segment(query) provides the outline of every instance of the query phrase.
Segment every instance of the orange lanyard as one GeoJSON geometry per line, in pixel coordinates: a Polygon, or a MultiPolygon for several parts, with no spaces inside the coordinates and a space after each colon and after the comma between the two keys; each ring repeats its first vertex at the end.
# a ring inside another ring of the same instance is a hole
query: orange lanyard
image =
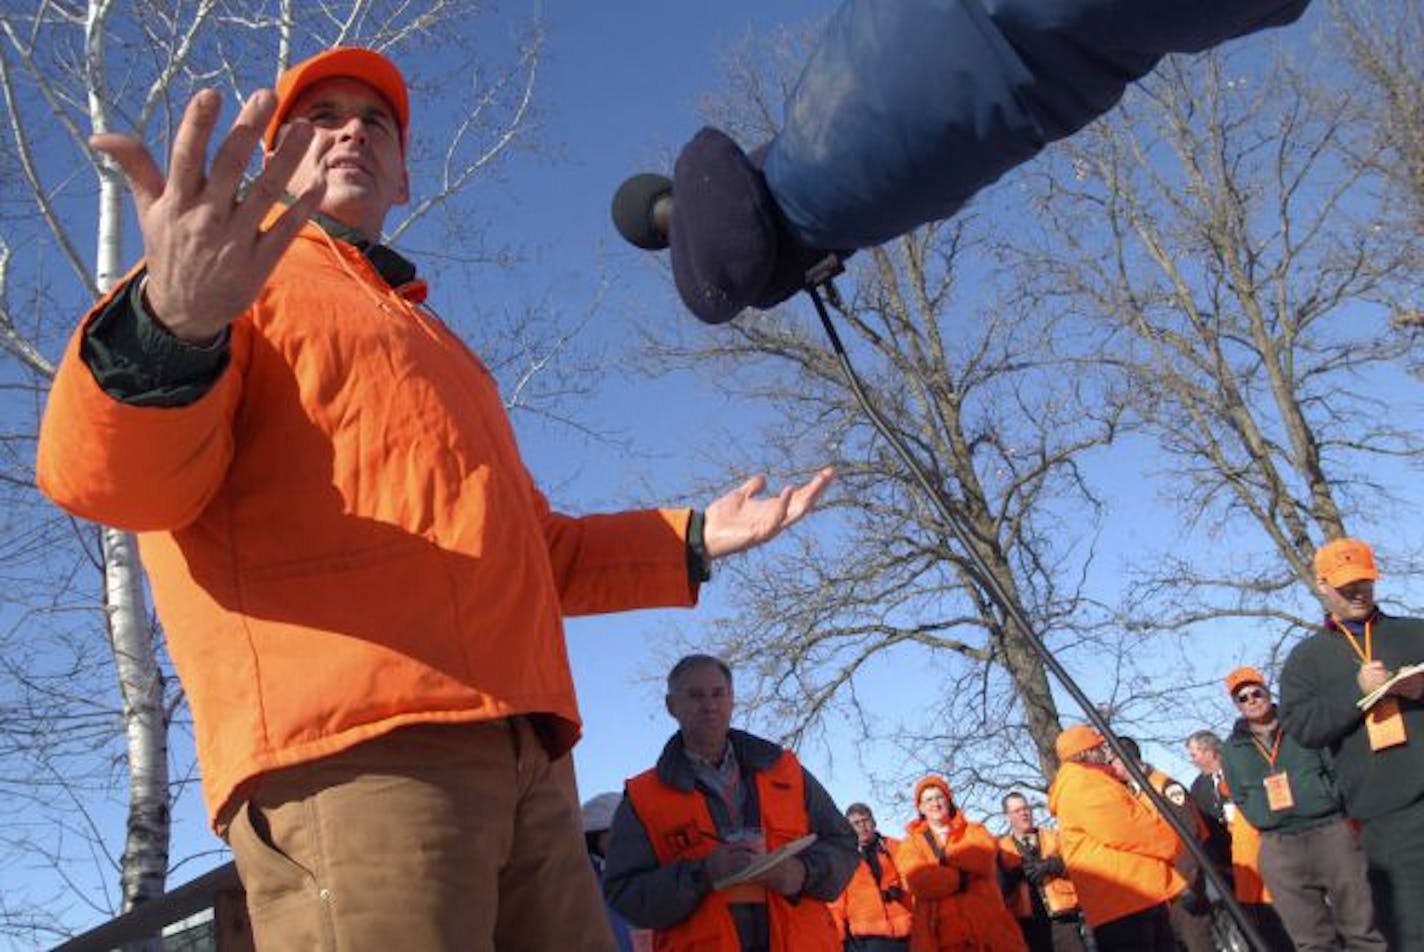
{"type": "Polygon", "coordinates": [[[1367,663],[1372,661],[1372,620],[1366,620],[1364,627],[1364,645],[1363,650],[1357,639],[1349,629],[1337,618],[1332,615],[1332,620],[1336,628],[1349,642],[1356,653],[1362,661],[1367,663]]]}
{"type": "Polygon", "coordinates": [[[1257,737],[1253,734],[1251,738],[1253,743],[1272,769],[1274,768],[1281,744],[1283,733],[1281,726],[1278,724],[1275,731],[1275,738],[1271,749],[1268,753],[1265,745],[1261,743],[1257,737]]]}

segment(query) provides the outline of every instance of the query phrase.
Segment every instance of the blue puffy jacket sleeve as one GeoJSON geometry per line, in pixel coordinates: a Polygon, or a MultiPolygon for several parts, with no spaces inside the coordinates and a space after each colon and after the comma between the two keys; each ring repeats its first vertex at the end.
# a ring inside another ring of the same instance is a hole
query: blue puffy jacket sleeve
{"type": "Polygon", "coordinates": [[[877,245],[929,221],[950,217],[979,190],[1053,141],[1068,136],[1114,106],[1129,83],[1145,74],[1167,53],[1199,51],[1230,38],[1295,20],[1310,0],[847,0],[834,14],[787,105],[785,125],[766,150],[763,169],[771,193],[793,236],[809,248],[857,248],[877,245]]]}

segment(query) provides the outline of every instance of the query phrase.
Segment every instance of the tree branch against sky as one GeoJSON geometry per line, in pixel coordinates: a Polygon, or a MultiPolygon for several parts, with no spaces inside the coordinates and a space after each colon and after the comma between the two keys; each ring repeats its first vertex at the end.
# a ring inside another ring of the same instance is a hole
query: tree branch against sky
{"type": "MultiPolygon", "coordinates": [[[[965,518],[980,556],[1038,629],[1088,682],[1117,725],[1148,739],[1186,736],[1212,709],[1220,675],[1193,671],[1204,627],[1225,614],[1283,636],[1314,618],[1308,595],[1314,546],[1406,501],[1422,435],[1400,407],[1420,394],[1399,372],[1405,345],[1385,332],[1390,314],[1419,294],[1409,243],[1381,225],[1389,208],[1376,172],[1355,160],[1367,135],[1364,114],[1340,93],[1352,80],[1338,62],[1304,75],[1270,62],[1274,45],[1264,38],[1217,55],[1170,59],[1112,115],[982,194],[968,214],[854,258],[839,322],[878,402],[965,518]],[[1125,518],[1105,488],[1140,474],[1159,488],[1159,506],[1137,517],[1150,548],[1112,554],[1141,572],[1137,588],[1095,553],[1101,521],[1125,518]]],[[[1041,782],[1050,772],[1058,712],[1039,667],[881,440],[864,425],[804,308],[794,305],[672,342],[659,333],[657,352],[769,411],[772,450],[758,458],[743,433],[727,435],[740,470],[813,465],[829,452],[841,469],[835,525],[774,562],[760,558],[735,568],[737,613],[719,623],[717,644],[755,676],[740,684],[741,699],[792,740],[809,738],[835,718],[904,745],[907,756],[981,784],[1041,782]],[[864,685],[885,682],[885,670],[904,671],[903,694],[876,705],[864,685]]],[[[778,64],[799,62],[794,32],[734,56],[707,117],[749,147],[765,141],[787,85],[778,64]]],[[[1338,35],[1290,37],[1298,48],[1338,45],[1338,35]]]]}
{"type": "MultiPolygon", "coordinates": [[[[718,645],[741,672],[738,701],[794,742],[815,733],[829,716],[865,720],[855,691],[867,667],[930,665],[945,678],[934,708],[955,710],[955,717],[936,726],[913,718],[905,730],[937,738],[928,761],[955,752],[952,768],[962,781],[984,780],[990,763],[1015,764],[1013,778],[1051,776],[1060,711],[1042,662],[907,471],[862,413],[823,336],[792,305],[770,315],[748,314],[717,331],[654,344],[659,358],[694,368],[738,397],[769,409],[774,420],[757,443],[771,448],[763,459],[746,450],[728,463],[746,470],[816,465],[828,454],[839,470],[835,530],[809,539],[773,565],[758,558],[734,567],[736,615],[718,623],[718,645]],[[961,694],[955,686],[973,682],[988,685],[984,692],[961,694]]],[[[1018,614],[1060,650],[1089,643],[1093,609],[1082,597],[1099,501],[1079,470],[1080,459],[1110,442],[1120,424],[1120,395],[1070,371],[1073,361],[1093,352],[1092,344],[1050,312],[1034,309],[995,274],[989,216],[962,215],[856,257],[836,317],[878,406],[964,520],[979,558],[1018,614]]],[[[728,90],[706,108],[712,123],[736,132],[747,147],[764,140],[788,81],[777,71],[799,60],[796,33],[781,33],[763,44],[754,42],[727,61],[728,90]]]]}
{"type": "Polygon", "coordinates": [[[1043,235],[1024,235],[1015,250],[1024,277],[1044,306],[1074,314],[1113,336],[1103,361],[1128,376],[1137,414],[1166,456],[1159,472],[1183,526],[1217,542],[1232,539],[1229,559],[1168,558],[1144,567],[1144,588],[1157,592],[1161,623],[1173,626],[1233,612],[1273,611],[1286,625],[1309,623],[1292,609],[1314,582],[1311,561],[1316,545],[1362,524],[1360,517],[1402,503],[1400,475],[1420,456],[1422,436],[1401,402],[1409,389],[1398,373],[1404,344],[1387,333],[1387,317],[1419,290],[1409,242],[1385,227],[1387,200],[1371,170],[1350,160],[1366,132],[1358,109],[1323,86],[1344,76],[1340,69],[1301,74],[1280,63],[1269,69],[1216,53],[1193,60],[1172,59],[1113,115],[1063,146],[1031,176],[1043,235]]]}

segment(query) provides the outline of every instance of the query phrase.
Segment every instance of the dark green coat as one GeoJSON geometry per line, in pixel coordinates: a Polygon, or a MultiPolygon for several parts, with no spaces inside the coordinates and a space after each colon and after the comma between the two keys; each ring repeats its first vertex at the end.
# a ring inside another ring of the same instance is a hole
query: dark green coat
{"type": "Polygon", "coordinates": [[[1291,830],[1317,825],[1324,820],[1343,815],[1343,808],[1334,776],[1325,751],[1306,749],[1288,735],[1282,737],[1273,768],[1253,741],[1248,722],[1243,718],[1238,720],[1222,749],[1223,768],[1232,800],[1248,821],[1259,830],[1291,830]],[[1270,808],[1264,782],[1266,775],[1283,771],[1288,775],[1294,806],[1289,810],[1275,811],[1270,808]]]}
{"type": "MultiPolygon", "coordinates": [[[[1307,748],[1329,750],[1348,815],[1364,821],[1398,810],[1424,797],[1424,704],[1400,698],[1408,740],[1405,744],[1377,752],[1370,749],[1363,714],[1354,704],[1361,694],[1355,678],[1361,662],[1348,640],[1337,631],[1322,629],[1296,645],[1285,663],[1280,680],[1280,713],[1286,732],[1307,748]]],[[[1373,656],[1391,669],[1424,661],[1424,621],[1407,618],[1391,618],[1378,613],[1373,624],[1373,656]]]]}

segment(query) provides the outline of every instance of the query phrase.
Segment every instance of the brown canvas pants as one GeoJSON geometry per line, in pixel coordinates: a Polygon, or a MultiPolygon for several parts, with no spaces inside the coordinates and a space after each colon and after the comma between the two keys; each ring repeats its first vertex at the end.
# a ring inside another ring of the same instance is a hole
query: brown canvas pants
{"type": "Polygon", "coordinates": [[[1262,876],[1271,893],[1277,910],[1297,949],[1306,952],[1344,948],[1348,950],[1385,950],[1386,944],[1376,925],[1365,861],[1356,832],[1343,817],[1333,822],[1297,832],[1263,832],[1259,863],[1262,876]]]}
{"type": "Polygon", "coordinates": [[[363,950],[469,950],[473,952],[557,950],[604,952],[614,948],[598,886],[584,847],[570,756],[551,762],[525,717],[467,725],[420,725],[404,728],[336,755],[267,775],[231,821],[229,839],[244,886],[258,950],[356,952],[363,950]]]}

